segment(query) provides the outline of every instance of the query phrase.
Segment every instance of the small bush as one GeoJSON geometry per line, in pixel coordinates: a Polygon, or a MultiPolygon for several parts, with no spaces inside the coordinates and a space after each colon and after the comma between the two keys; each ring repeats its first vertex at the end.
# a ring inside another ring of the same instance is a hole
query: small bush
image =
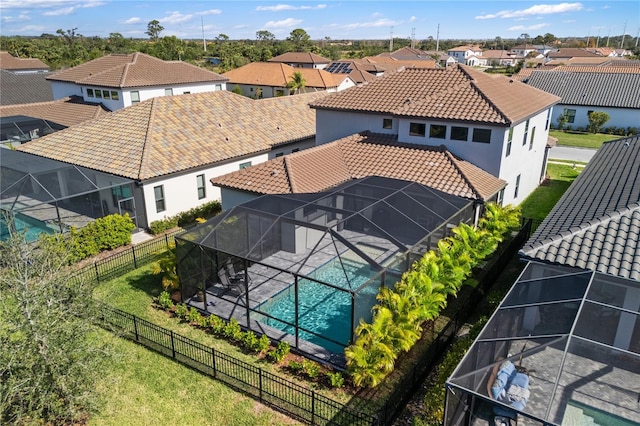
{"type": "Polygon", "coordinates": [[[206,218],[214,216],[221,212],[221,205],[219,201],[213,201],[164,219],[151,222],[149,230],[152,234],[156,235],[168,230],[178,227],[187,227],[199,223],[198,218],[206,218]]]}
{"type": "Polygon", "coordinates": [[[233,318],[225,325],[223,333],[226,337],[231,339],[235,341],[241,341],[243,333],[239,324],[235,318],[233,318]]]}
{"type": "Polygon", "coordinates": [[[187,316],[189,312],[189,310],[186,304],[182,303],[177,305],[175,311],[175,316],[181,319],[185,319],[187,316]]]}
{"type": "Polygon", "coordinates": [[[243,338],[241,338],[243,345],[246,349],[251,351],[254,352],[258,352],[258,348],[259,340],[255,333],[252,331],[247,331],[241,334],[243,338]]]}
{"type": "Polygon", "coordinates": [[[294,374],[299,374],[304,368],[303,364],[302,362],[294,361],[293,360],[288,363],[288,369],[294,374]]]}
{"type": "Polygon", "coordinates": [[[267,355],[272,361],[277,363],[281,362],[290,351],[290,346],[288,342],[284,341],[280,341],[276,347],[271,351],[267,355]]]}
{"type": "Polygon", "coordinates": [[[308,360],[305,359],[302,363],[303,368],[305,373],[309,378],[313,379],[317,378],[320,372],[320,368],[318,364],[315,362],[308,360]]]}
{"type": "Polygon", "coordinates": [[[191,307],[186,317],[187,322],[192,323],[199,323],[202,318],[201,314],[195,307],[191,307]]]}
{"type": "Polygon", "coordinates": [[[165,291],[162,291],[158,297],[158,303],[164,310],[168,310],[174,307],[174,304],[169,293],[165,291]]]}
{"type": "Polygon", "coordinates": [[[209,318],[209,323],[208,325],[214,335],[223,336],[226,325],[225,321],[219,317],[215,315],[210,315],[209,318]]]}
{"type": "Polygon", "coordinates": [[[637,127],[628,127],[627,130],[627,136],[634,136],[638,134],[639,130],[637,127]]]}
{"type": "Polygon", "coordinates": [[[325,374],[332,388],[342,388],[344,385],[344,379],[343,375],[339,372],[331,372],[329,371],[325,373],[325,374]]]}

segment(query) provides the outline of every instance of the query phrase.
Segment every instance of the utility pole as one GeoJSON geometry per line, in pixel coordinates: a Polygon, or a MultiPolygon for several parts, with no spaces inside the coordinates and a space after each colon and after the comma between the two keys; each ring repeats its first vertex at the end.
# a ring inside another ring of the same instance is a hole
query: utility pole
{"type": "Polygon", "coordinates": [[[439,24],[437,25],[437,29],[436,46],[436,52],[440,51],[439,50],[439,24]]]}
{"type": "Polygon", "coordinates": [[[606,47],[609,47],[609,41],[610,37],[611,27],[609,27],[608,35],[607,36],[607,40],[606,47]]]}
{"type": "Polygon", "coordinates": [[[600,29],[599,28],[598,32],[596,44],[596,48],[600,47],[599,46],[600,33],[600,29]]]}
{"type": "Polygon", "coordinates": [[[205,36],[204,30],[203,17],[201,16],[202,34],[203,38],[203,42],[204,52],[206,52],[207,48],[205,36]]]}
{"type": "Polygon", "coordinates": [[[636,50],[638,46],[638,39],[640,36],[640,28],[639,26],[637,33],[635,45],[636,50]]]}
{"type": "Polygon", "coordinates": [[[414,49],[415,47],[415,27],[412,28],[411,41],[411,48],[414,49]]]}
{"type": "Polygon", "coordinates": [[[620,45],[620,49],[623,49],[625,36],[626,32],[626,29],[627,23],[625,20],[625,24],[624,27],[621,41],[620,45]]]}
{"type": "Polygon", "coordinates": [[[393,26],[391,26],[390,29],[390,38],[389,51],[392,52],[393,50],[393,26]]]}

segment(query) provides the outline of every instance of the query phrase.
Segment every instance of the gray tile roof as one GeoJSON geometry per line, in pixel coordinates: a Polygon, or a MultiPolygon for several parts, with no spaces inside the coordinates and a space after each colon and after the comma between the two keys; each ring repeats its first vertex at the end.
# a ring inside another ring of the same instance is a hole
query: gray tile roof
{"type": "Polygon", "coordinates": [[[535,259],[592,270],[640,281],[640,137],[636,136],[605,143],[563,196],[520,252],[524,258],[535,259]]]}
{"type": "Polygon", "coordinates": [[[640,73],[596,73],[570,72],[565,68],[561,71],[534,71],[528,79],[527,84],[563,98],[560,103],[566,105],[575,105],[609,107],[626,108],[640,108],[640,73]]]}
{"type": "Polygon", "coordinates": [[[53,95],[50,82],[45,78],[53,73],[15,73],[4,70],[0,70],[0,105],[8,105],[23,104],[39,102],[53,101],[53,95]]]}

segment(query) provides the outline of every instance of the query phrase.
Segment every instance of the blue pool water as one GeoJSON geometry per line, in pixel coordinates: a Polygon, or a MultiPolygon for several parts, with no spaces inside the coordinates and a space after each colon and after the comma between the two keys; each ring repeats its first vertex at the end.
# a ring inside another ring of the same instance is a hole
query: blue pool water
{"type": "MultiPolygon", "coordinates": [[[[37,240],[39,235],[44,232],[49,234],[54,232],[46,224],[38,220],[22,214],[16,213],[13,218],[13,225],[18,232],[25,232],[25,241],[30,242],[37,240]]],[[[3,241],[9,238],[9,229],[4,217],[0,217],[0,241],[3,241]]]]}
{"type": "MultiPolygon", "coordinates": [[[[299,287],[298,299],[299,305],[299,327],[329,338],[346,346],[351,336],[351,295],[347,292],[343,292],[307,279],[300,279],[298,283],[299,287]]],[[[311,275],[312,277],[343,288],[356,288],[370,279],[375,274],[369,266],[343,259],[344,270],[337,258],[315,270],[311,275]],[[345,271],[349,278],[350,286],[346,283],[345,271]]],[[[291,324],[295,324],[295,289],[293,285],[259,307],[261,311],[291,324]]],[[[336,353],[340,353],[344,350],[344,346],[336,344],[308,332],[300,331],[299,337],[336,353]]],[[[363,308],[367,311],[371,308],[378,290],[378,285],[373,285],[363,290],[356,300],[356,305],[363,302],[370,305],[365,307],[357,307],[358,312],[363,308]]],[[[295,331],[294,327],[268,317],[264,317],[260,321],[270,326],[281,330],[293,335],[295,331]]]]}

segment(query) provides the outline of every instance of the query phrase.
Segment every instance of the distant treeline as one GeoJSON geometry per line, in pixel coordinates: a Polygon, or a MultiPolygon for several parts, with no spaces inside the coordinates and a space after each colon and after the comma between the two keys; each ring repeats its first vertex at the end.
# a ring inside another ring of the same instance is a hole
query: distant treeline
{"type": "MultiPolygon", "coordinates": [[[[164,60],[181,60],[202,65],[206,63],[205,58],[214,57],[218,59],[217,65],[205,65],[220,73],[252,62],[264,61],[283,53],[294,51],[308,51],[333,60],[345,58],[360,58],[374,55],[412,45],[412,40],[405,38],[394,38],[392,43],[388,40],[333,40],[328,37],[321,40],[312,40],[304,30],[296,29],[284,40],[277,40],[269,31],[257,31],[255,40],[231,40],[224,33],[207,42],[205,51],[202,40],[183,40],[174,36],[156,37],[152,39],[129,39],[118,33],[111,33],[108,38],[82,36],[75,29],[59,30],[54,34],[43,34],[38,37],[0,36],[0,49],[22,58],[38,58],[55,70],[71,67],[108,54],[142,52],[164,60]]],[[[436,40],[431,37],[425,40],[415,40],[412,46],[418,49],[432,51],[444,51],[457,46],[468,44],[478,44],[484,49],[503,49],[508,50],[517,45],[526,44],[545,44],[555,47],[582,47],[598,45],[605,48],[608,40],[609,47],[618,48],[623,36],[604,38],[584,38],[558,39],[550,33],[534,37],[524,34],[515,39],[468,40],[460,39],[436,40]]],[[[627,34],[624,41],[627,49],[634,49],[635,39],[627,34]]]]}

